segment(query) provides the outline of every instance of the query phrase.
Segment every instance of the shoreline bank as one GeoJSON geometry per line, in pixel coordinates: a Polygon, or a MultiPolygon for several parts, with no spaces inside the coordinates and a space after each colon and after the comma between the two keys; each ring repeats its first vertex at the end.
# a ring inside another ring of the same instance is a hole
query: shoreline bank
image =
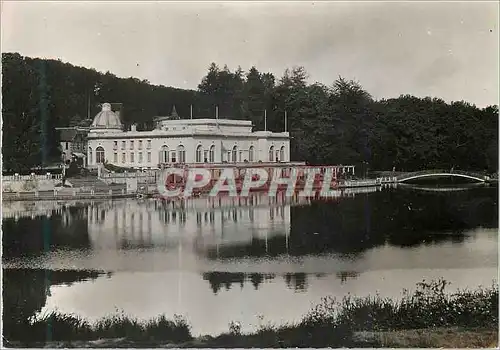
{"type": "MultiPolygon", "coordinates": [[[[78,200],[136,198],[140,199],[147,198],[157,198],[162,199],[158,191],[143,192],[137,191],[138,192],[127,193],[123,190],[110,190],[108,191],[98,190],[90,192],[81,192],[78,187],[70,190],[48,191],[5,192],[2,192],[2,201],[10,202],[21,201],[49,201],[72,200],[78,200]]],[[[395,187],[399,185],[410,185],[412,184],[399,183],[390,179],[379,179],[348,180],[339,183],[330,190],[337,191],[354,190],[359,189],[360,191],[364,189],[369,190],[374,188],[378,189],[395,187]]],[[[209,194],[211,190],[203,189],[198,191],[194,191],[192,197],[202,197],[209,194]]],[[[483,183],[473,185],[478,186],[493,186],[498,185],[498,179],[492,179],[483,183]]],[[[250,193],[262,193],[269,190],[267,187],[250,189],[250,193]]],[[[312,192],[316,194],[322,189],[313,185],[312,192]]],[[[286,187],[282,188],[278,187],[278,192],[286,191],[286,187]]],[[[303,188],[298,187],[295,192],[300,192],[303,188]]]]}
{"type": "Polygon", "coordinates": [[[339,301],[327,297],[297,322],[283,325],[261,324],[254,333],[242,333],[240,324],[232,322],[228,325],[228,331],[216,336],[192,336],[188,321],[177,315],[170,319],[163,315],[145,322],[122,315],[109,316],[92,324],[82,318],[69,314],[53,313],[35,316],[33,320],[20,318],[4,318],[4,345],[11,347],[143,347],[178,347],[182,348],[199,347],[228,347],[232,348],[267,347],[447,347],[455,348],[466,347],[490,347],[498,344],[498,286],[495,282],[491,287],[459,291],[449,294],[444,291],[448,282],[441,280],[417,283],[417,289],[413,294],[403,293],[403,298],[396,300],[378,297],[346,297],[339,301]]]}
{"type": "MultiPolygon", "coordinates": [[[[408,330],[377,332],[353,332],[351,340],[342,347],[355,348],[486,348],[498,348],[498,329],[493,327],[487,328],[461,328],[457,327],[438,328],[429,328],[408,330]]],[[[134,341],[123,338],[102,339],[89,341],[56,341],[32,344],[37,348],[115,348],[241,348],[268,347],[272,348],[283,347],[283,344],[270,344],[259,339],[259,334],[238,336],[226,335],[215,337],[209,336],[199,337],[189,341],[180,343],[156,341],[134,341]]],[[[3,343],[6,348],[23,348],[25,344],[16,341],[3,343]]],[[[309,347],[305,345],[298,344],[297,347],[309,347]]]]}
{"type": "MultiPolygon", "coordinates": [[[[40,201],[65,200],[107,199],[136,198],[159,198],[161,197],[158,191],[143,193],[140,192],[126,193],[115,191],[106,191],[80,192],[76,189],[67,191],[41,191],[19,192],[2,192],[2,201],[40,201]]],[[[336,188],[331,189],[335,191],[341,191],[346,189],[363,188],[381,188],[388,185],[379,183],[374,180],[364,180],[354,181],[339,184],[336,188]]],[[[201,196],[205,196],[209,194],[210,190],[197,191],[193,197],[201,196]]],[[[249,193],[262,193],[268,191],[268,188],[251,189],[249,193]]],[[[317,192],[321,190],[320,188],[313,188],[313,192],[317,192]]],[[[284,189],[278,189],[278,193],[284,191],[284,189]]]]}

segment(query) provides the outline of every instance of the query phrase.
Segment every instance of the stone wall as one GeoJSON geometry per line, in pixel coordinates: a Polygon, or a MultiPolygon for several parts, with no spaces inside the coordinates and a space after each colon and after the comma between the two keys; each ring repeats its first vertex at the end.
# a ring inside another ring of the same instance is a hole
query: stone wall
{"type": "Polygon", "coordinates": [[[50,174],[44,175],[24,175],[2,176],[2,192],[23,192],[46,191],[50,191],[54,189],[57,184],[62,182],[62,175],[58,174],[54,175],[50,174]]]}

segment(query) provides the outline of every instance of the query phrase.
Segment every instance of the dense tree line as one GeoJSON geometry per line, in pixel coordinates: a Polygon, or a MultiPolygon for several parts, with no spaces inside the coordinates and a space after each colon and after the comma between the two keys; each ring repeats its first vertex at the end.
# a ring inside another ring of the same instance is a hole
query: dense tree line
{"type": "Polygon", "coordinates": [[[245,73],[240,66],[233,72],[225,65],[222,69],[214,63],[210,65],[206,76],[202,78],[197,91],[158,86],[133,78],[125,79],[53,60],[34,59],[9,53],[2,55],[3,70],[4,168],[17,169],[42,164],[57,156],[57,138],[53,127],[79,123],[85,123],[97,113],[101,102],[122,103],[121,117],[125,124],[138,123],[138,130],[151,128],[153,116],[169,114],[174,103],[181,118],[189,118],[191,104],[195,118],[215,117],[215,106],[219,106],[219,118],[250,119],[258,130],[283,131],[287,111],[287,129],[292,136],[291,155],[293,160],[303,160],[313,164],[353,164],[375,170],[417,170],[433,168],[452,168],[496,172],[498,167],[498,105],[481,109],[464,101],[447,103],[437,98],[422,98],[406,95],[390,99],[376,100],[356,82],[346,80],[340,77],[329,86],[307,83],[308,74],[302,66],[286,70],[278,80],[272,73],[260,72],[253,66],[245,73]]]}
{"type": "Polygon", "coordinates": [[[219,105],[224,114],[240,119],[251,119],[258,129],[264,129],[264,110],[267,110],[267,129],[274,131],[284,131],[284,112],[287,111],[287,125],[292,137],[292,159],[305,160],[313,164],[353,164],[379,170],[389,170],[393,169],[410,171],[439,168],[452,168],[496,172],[498,165],[498,105],[481,109],[464,101],[447,103],[437,98],[422,98],[406,95],[391,99],[377,101],[356,82],[346,80],[340,77],[330,86],[319,84],[307,84],[307,73],[301,66],[286,71],[278,81],[271,73],[261,73],[253,66],[245,76],[240,67],[233,73],[226,67],[220,69],[213,63],[199,86],[199,92],[219,105]]]}
{"type": "MultiPolygon", "coordinates": [[[[31,168],[52,163],[60,160],[59,141],[55,127],[80,124],[88,126],[89,122],[100,109],[100,102],[122,103],[121,118],[125,125],[137,122],[138,130],[152,128],[154,116],[167,115],[171,112],[174,103],[180,115],[189,115],[190,105],[201,107],[200,95],[195,91],[184,90],[161,86],[155,86],[135,78],[121,79],[108,72],[104,74],[91,69],[74,66],[57,60],[35,59],[22,56],[16,53],[2,53],[2,72],[3,94],[2,102],[3,128],[3,170],[11,172],[26,172],[31,168]]],[[[199,114],[205,111],[195,111],[199,114]]]]}

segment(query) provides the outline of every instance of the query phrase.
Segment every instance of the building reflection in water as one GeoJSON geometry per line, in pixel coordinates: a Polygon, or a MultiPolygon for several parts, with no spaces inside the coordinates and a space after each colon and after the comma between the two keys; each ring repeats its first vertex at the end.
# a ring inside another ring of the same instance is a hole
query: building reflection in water
{"type": "Polygon", "coordinates": [[[358,278],[359,274],[358,272],[352,271],[343,271],[338,273],[337,274],[337,279],[338,277],[341,281],[341,284],[345,284],[347,281],[352,280],[358,278]]]}
{"type": "Polygon", "coordinates": [[[202,254],[214,248],[216,252],[220,246],[247,244],[253,240],[260,240],[264,242],[266,251],[268,238],[283,236],[283,244],[287,246],[290,230],[290,205],[295,203],[284,197],[253,196],[246,198],[234,198],[230,197],[190,199],[184,202],[179,202],[174,205],[155,200],[138,201],[133,200],[116,201],[90,204],[88,208],[88,228],[91,241],[94,249],[171,249],[179,246],[190,247],[192,251],[202,254]]]}

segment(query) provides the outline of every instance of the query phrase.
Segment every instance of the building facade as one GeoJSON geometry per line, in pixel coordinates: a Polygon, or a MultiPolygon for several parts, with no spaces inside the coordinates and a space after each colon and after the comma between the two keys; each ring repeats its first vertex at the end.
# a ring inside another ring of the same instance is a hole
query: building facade
{"type": "Polygon", "coordinates": [[[87,140],[88,128],[78,127],[64,127],[55,129],[59,131],[60,142],[60,146],[62,159],[65,162],[70,160],[74,157],[82,157],[86,155],[87,144],[87,140]]]}
{"type": "Polygon", "coordinates": [[[88,167],[94,168],[101,164],[106,162],[117,166],[131,168],[147,168],[152,169],[175,164],[220,163],[290,162],[290,138],[288,132],[253,131],[251,121],[220,119],[180,119],[174,109],[171,116],[155,118],[156,126],[154,130],[144,131],[137,131],[133,124],[129,130],[125,131],[118,115],[112,111],[110,104],[104,103],[101,111],[95,117],[88,134],[87,161],[88,167]]]}

